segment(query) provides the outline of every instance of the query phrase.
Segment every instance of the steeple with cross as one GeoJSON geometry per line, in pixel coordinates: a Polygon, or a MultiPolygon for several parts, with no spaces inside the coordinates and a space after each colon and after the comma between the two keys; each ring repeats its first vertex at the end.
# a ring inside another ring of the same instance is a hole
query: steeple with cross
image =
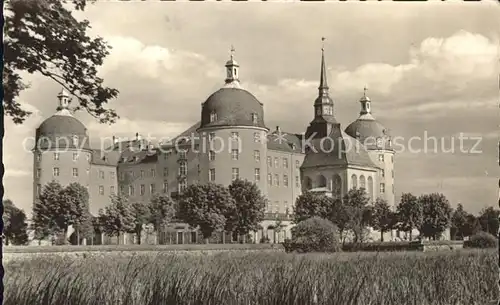
{"type": "MultiPolygon", "coordinates": [[[[333,117],[333,101],[329,95],[329,88],[327,78],[327,68],[326,68],[324,52],[325,48],[324,47],[325,37],[322,37],[321,59],[320,78],[320,83],[318,88],[319,92],[314,104],[315,112],[315,117],[329,117],[327,118],[333,117]]],[[[329,121],[329,119],[326,120],[329,121]]]]}
{"type": "Polygon", "coordinates": [[[225,64],[227,74],[225,82],[226,83],[226,87],[239,87],[239,66],[238,64],[234,59],[235,50],[234,46],[231,46],[230,53],[230,59],[226,62],[226,66],[225,64]]]}
{"type": "Polygon", "coordinates": [[[363,89],[363,96],[360,100],[361,106],[360,116],[371,116],[371,101],[369,97],[367,96],[367,92],[368,90],[366,86],[363,89]]]}

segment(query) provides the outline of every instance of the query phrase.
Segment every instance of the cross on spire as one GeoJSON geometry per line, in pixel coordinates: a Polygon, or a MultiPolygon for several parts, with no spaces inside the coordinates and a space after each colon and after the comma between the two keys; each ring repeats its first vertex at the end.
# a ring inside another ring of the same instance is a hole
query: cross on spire
{"type": "Polygon", "coordinates": [[[235,49],[233,45],[231,45],[230,55],[231,53],[230,57],[231,55],[231,61],[233,59],[235,51],[235,49]]]}
{"type": "Polygon", "coordinates": [[[327,39],[324,37],[321,38],[322,42],[322,48],[321,49],[323,53],[324,51],[324,41],[327,39]]]}
{"type": "Polygon", "coordinates": [[[363,88],[364,93],[364,97],[366,97],[366,93],[368,90],[366,86],[363,88]]]}

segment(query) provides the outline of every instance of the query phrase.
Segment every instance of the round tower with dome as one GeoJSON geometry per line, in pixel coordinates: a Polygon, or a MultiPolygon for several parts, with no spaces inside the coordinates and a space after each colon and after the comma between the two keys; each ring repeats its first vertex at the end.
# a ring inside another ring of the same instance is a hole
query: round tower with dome
{"type": "Polygon", "coordinates": [[[266,160],[267,152],[266,140],[269,129],[265,126],[263,105],[254,95],[242,88],[239,78],[239,65],[234,58],[234,48],[231,48],[231,58],[225,64],[227,76],[223,87],[209,96],[202,105],[200,126],[197,131],[201,140],[199,156],[200,162],[200,183],[212,182],[225,185],[229,185],[232,181],[238,178],[255,182],[265,195],[267,186],[266,181],[267,169],[261,160],[266,160]]]}
{"type": "Polygon", "coordinates": [[[361,108],[359,117],[346,128],[345,132],[349,135],[358,139],[364,146],[372,159],[380,169],[377,191],[377,196],[385,199],[392,208],[395,208],[394,173],[394,160],[395,152],[392,145],[392,139],[390,133],[381,123],[376,120],[372,114],[371,100],[366,94],[367,89],[364,87],[364,93],[360,100],[361,108]]]}
{"type": "Polygon", "coordinates": [[[88,133],[86,127],[77,119],[72,114],[69,107],[71,101],[68,93],[64,89],[58,94],[59,106],[56,113],[41,123],[37,129],[35,139],[36,143],[33,150],[34,158],[34,173],[33,197],[35,201],[45,185],[52,181],[60,182],[61,186],[76,182],[88,188],[90,180],[90,168],[92,153],[89,144],[88,133]]]}

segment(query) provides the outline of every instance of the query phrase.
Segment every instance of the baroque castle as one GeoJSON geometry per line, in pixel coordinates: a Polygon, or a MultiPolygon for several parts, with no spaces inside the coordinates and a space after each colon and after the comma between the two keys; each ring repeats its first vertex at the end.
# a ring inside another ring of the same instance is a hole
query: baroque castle
{"type": "Polygon", "coordinates": [[[164,193],[174,196],[181,193],[189,184],[210,182],[227,185],[238,178],[255,182],[269,200],[261,232],[254,232],[257,243],[279,219],[285,227],[280,233],[279,241],[290,236],[291,221],[296,199],[305,190],[323,193],[332,196],[343,196],[349,189],[357,187],[364,188],[372,201],[381,196],[394,208],[394,154],[389,133],[371,114],[371,100],[364,93],[360,100],[361,109],[359,117],[343,130],[335,117],[334,102],[329,93],[324,52],[322,48],[318,94],[312,105],[314,110],[311,122],[303,134],[288,133],[277,127],[272,130],[265,124],[263,103],[240,85],[239,65],[234,58],[234,49],[225,65],[227,73],[224,86],[211,94],[202,105],[201,120],[169,142],[153,146],[137,134],[134,140],[121,141],[113,136],[113,145],[105,150],[91,148],[87,129],[69,110],[70,96],[64,89],[58,94],[59,104],[58,111],[42,123],[36,130],[36,146],[34,150],[34,160],[33,199],[37,198],[43,186],[54,180],[63,185],[76,182],[88,187],[90,211],[95,217],[99,210],[110,204],[110,195],[119,193],[127,195],[131,201],[148,202],[154,193],[164,193]]]}

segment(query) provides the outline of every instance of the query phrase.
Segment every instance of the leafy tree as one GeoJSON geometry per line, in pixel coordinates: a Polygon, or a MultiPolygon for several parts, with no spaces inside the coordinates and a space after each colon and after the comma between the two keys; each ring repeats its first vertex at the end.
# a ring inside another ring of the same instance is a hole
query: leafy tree
{"type": "Polygon", "coordinates": [[[122,196],[115,195],[111,197],[111,205],[107,206],[105,209],[100,211],[99,214],[101,224],[104,231],[108,236],[118,236],[118,243],[120,243],[120,238],[122,234],[127,232],[131,232],[135,229],[134,216],[132,209],[132,205],[129,203],[127,198],[122,196]]]}
{"type": "Polygon", "coordinates": [[[343,196],[342,203],[341,212],[345,214],[344,219],[347,221],[343,224],[346,228],[351,230],[354,234],[354,243],[362,239],[363,231],[369,223],[371,217],[371,213],[368,207],[369,199],[364,189],[359,189],[355,188],[357,189],[352,189],[347,193],[343,196]]]}
{"type": "Polygon", "coordinates": [[[306,191],[299,196],[296,201],[294,218],[294,222],[297,223],[313,217],[318,217],[328,219],[332,213],[333,199],[332,198],[324,195],[315,194],[315,193],[306,191]]]}
{"type": "Polygon", "coordinates": [[[175,203],[173,199],[169,196],[165,194],[156,194],[152,199],[149,205],[149,222],[153,224],[155,230],[159,231],[166,225],[171,222],[174,217],[176,212],[175,203]]]}
{"type": "Polygon", "coordinates": [[[133,233],[135,233],[137,238],[138,244],[141,244],[141,237],[144,225],[148,224],[151,217],[150,211],[150,207],[147,205],[141,202],[135,202],[131,204],[131,210],[134,220],[134,226],[133,233]]]}
{"type": "Polygon", "coordinates": [[[497,248],[498,250],[498,237],[495,235],[489,234],[491,233],[481,231],[476,234],[472,235],[470,238],[470,240],[464,243],[464,247],[471,248],[497,248]]]}
{"type": "Polygon", "coordinates": [[[14,245],[23,245],[27,244],[28,240],[27,230],[28,226],[26,220],[26,215],[24,211],[16,207],[11,200],[3,200],[4,212],[3,217],[4,225],[3,232],[5,239],[5,245],[13,244],[14,245]]]}
{"type": "Polygon", "coordinates": [[[498,236],[500,210],[496,209],[492,207],[488,207],[488,208],[482,210],[479,217],[479,222],[482,229],[482,231],[487,232],[495,236],[498,236]]]}
{"type": "Polygon", "coordinates": [[[233,181],[229,187],[229,192],[234,200],[235,206],[234,213],[228,217],[226,224],[226,229],[229,231],[233,231],[240,235],[246,236],[249,232],[258,230],[260,226],[260,222],[264,219],[264,211],[268,200],[262,195],[256,184],[245,180],[238,179],[233,181]]]}
{"type": "Polygon", "coordinates": [[[466,236],[464,231],[465,231],[467,220],[468,213],[463,209],[463,205],[459,203],[456,210],[454,211],[453,212],[451,219],[451,236],[452,240],[458,239],[461,240],[466,236]]]}
{"type": "Polygon", "coordinates": [[[74,227],[75,231],[70,239],[71,239],[72,243],[79,245],[81,243],[81,239],[85,238],[85,239],[89,240],[94,236],[95,232],[95,230],[93,224],[93,216],[89,213],[91,212],[86,212],[85,214],[81,216],[79,220],[75,223],[74,227]]]}
{"type": "Polygon", "coordinates": [[[284,245],[287,252],[293,251],[304,252],[335,252],[340,251],[340,246],[338,236],[338,230],[334,224],[328,220],[317,217],[313,217],[298,223],[292,230],[292,239],[285,241],[284,245]]]}
{"type": "Polygon", "coordinates": [[[399,226],[401,230],[406,232],[410,232],[410,242],[412,239],[411,231],[416,228],[420,228],[423,220],[423,214],[422,205],[419,203],[418,198],[410,193],[403,193],[401,196],[401,200],[397,207],[398,218],[399,222],[399,226]]]}
{"type": "Polygon", "coordinates": [[[449,202],[443,194],[437,193],[430,194],[426,194],[419,197],[418,201],[422,208],[423,219],[419,230],[422,235],[433,239],[434,240],[438,239],[441,235],[450,225],[451,216],[452,210],[449,202]]]}
{"type": "Polygon", "coordinates": [[[87,189],[82,185],[78,183],[71,183],[62,190],[62,199],[61,204],[63,205],[60,210],[64,211],[62,217],[57,217],[57,222],[59,223],[59,227],[66,233],[69,225],[73,225],[78,237],[90,237],[92,233],[90,224],[89,199],[89,195],[87,189]]]}
{"type": "MultiPolygon", "coordinates": [[[[33,208],[33,215],[32,220],[36,238],[40,240],[60,232],[60,228],[56,220],[56,216],[58,216],[63,204],[61,204],[62,198],[61,196],[63,189],[59,183],[52,181],[43,187],[41,194],[35,202],[33,208]]],[[[65,211],[61,211],[63,215],[65,211]]]]}
{"type": "Polygon", "coordinates": [[[225,228],[227,219],[234,215],[235,203],[228,189],[224,186],[217,184],[209,183],[203,185],[197,184],[188,186],[179,199],[179,216],[181,220],[193,227],[198,227],[200,230],[206,243],[215,231],[221,231],[225,228]]]}
{"type": "Polygon", "coordinates": [[[374,204],[373,209],[373,213],[372,222],[373,228],[380,231],[381,235],[381,241],[384,242],[384,233],[392,229],[395,224],[396,217],[394,212],[391,211],[390,207],[387,202],[387,201],[381,198],[377,198],[374,204]]]}
{"type": "MultiPolygon", "coordinates": [[[[29,87],[22,79],[21,73],[38,73],[52,80],[67,89],[78,101],[78,105],[75,110],[83,109],[103,123],[114,123],[118,117],[114,110],[104,108],[105,104],[118,95],[118,90],[103,86],[103,80],[98,75],[98,67],[102,65],[104,59],[109,53],[110,47],[100,38],[90,38],[87,33],[90,25],[87,20],[79,21],[74,18],[70,9],[63,5],[68,1],[56,0],[9,0],[5,2],[4,63],[3,79],[4,91],[4,99],[3,103],[6,115],[12,117],[13,121],[18,124],[22,123],[31,113],[23,109],[18,100],[20,92],[29,87]]],[[[73,0],[74,8],[78,10],[84,10],[87,0],[73,0]]]]}
{"type": "Polygon", "coordinates": [[[467,236],[469,237],[481,231],[481,226],[477,217],[472,214],[468,213],[466,218],[466,222],[463,229],[463,237],[467,236]]]}

